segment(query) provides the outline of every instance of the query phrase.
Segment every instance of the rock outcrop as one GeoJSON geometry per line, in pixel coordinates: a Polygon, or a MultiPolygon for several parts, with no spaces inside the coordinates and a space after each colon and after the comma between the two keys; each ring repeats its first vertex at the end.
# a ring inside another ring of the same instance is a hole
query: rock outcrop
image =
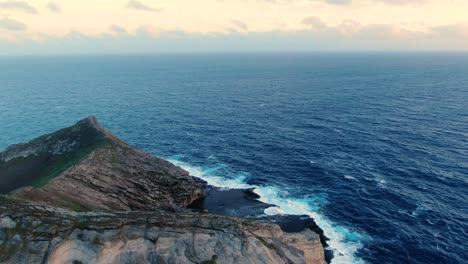
{"type": "Polygon", "coordinates": [[[318,235],[309,229],[296,233],[285,233],[277,225],[257,222],[252,220],[205,214],[131,211],[123,212],[76,212],[45,206],[41,206],[0,196],[0,263],[127,263],[266,263],[270,264],[279,263],[325,263],[323,249],[318,235]]]}
{"type": "Polygon", "coordinates": [[[286,220],[270,219],[280,225],[255,220],[232,217],[253,215],[269,206],[258,201],[252,190],[236,190],[221,192],[212,188],[204,200],[204,188],[210,189],[202,180],[191,177],[187,172],[165,160],[149,155],[124,143],[109,131],[101,128],[94,117],[89,117],[72,126],[22,144],[13,145],[0,154],[0,263],[171,263],[296,263],[325,264],[323,234],[313,221],[295,217],[286,220]],[[295,227],[302,226],[289,233],[283,230],[290,229],[291,223],[295,227]],[[206,212],[202,213],[192,209],[195,204],[206,212]],[[207,214],[207,208],[215,212],[226,216],[207,214]]]}
{"type": "Polygon", "coordinates": [[[63,129],[48,135],[42,136],[27,143],[10,146],[5,152],[0,153],[0,193],[5,193],[21,187],[13,195],[44,204],[68,208],[78,211],[95,210],[149,210],[160,209],[175,210],[186,207],[194,200],[203,196],[203,191],[186,171],[162,159],[147,154],[126,144],[108,131],[100,127],[95,117],[88,117],[71,127],[63,129]]]}

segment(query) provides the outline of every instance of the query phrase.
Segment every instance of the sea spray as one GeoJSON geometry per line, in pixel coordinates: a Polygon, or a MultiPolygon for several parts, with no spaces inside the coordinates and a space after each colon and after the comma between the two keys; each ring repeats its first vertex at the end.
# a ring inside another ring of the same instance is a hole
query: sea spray
{"type": "Polygon", "coordinates": [[[321,197],[295,198],[285,191],[275,186],[262,186],[252,185],[247,183],[248,177],[244,173],[239,174],[234,177],[226,177],[218,174],[219,169],[227,167],[223,164],[219,164],[215,166],[205,167],[191,165],[189,162],[182,161],[183,155],[176,155],[168,158],[169,161],[186,170],[193,176],[203,179],[209,184],[216,187],[230,189],[237,189],[254,188],[254,192],[260,196],[259,200],[265,203],[276,205],[265,209],[264,214],[269,215],[285,214],[294,215],[307,215],[313,218],[318,225],[324,230],[325,234],[330,240],[328,241],[329,247],[333,252],[334,256],[331,262],[332,264],[357,263],[364,263],[364,261],[356,257],[356,253],[362,246],[360,240],[362,236],[355,232],[350,231],[348,228],[335,224],[322,215],[317,213],[320,206],[326,204],[326,199],[321,197]]]}

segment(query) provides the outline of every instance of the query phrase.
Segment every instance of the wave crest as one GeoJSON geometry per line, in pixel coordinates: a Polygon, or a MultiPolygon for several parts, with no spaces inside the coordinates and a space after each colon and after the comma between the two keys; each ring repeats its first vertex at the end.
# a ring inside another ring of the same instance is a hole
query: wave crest
{"type": "Polygon", "coordinates": [[[203,179],[209,184],[216,187],[230,189],[241,189],[254,188],[254,192],[260,196],[259,200],[265,203],[276,205],[265,209],[264,213],[267,215],[287,214],[292,215],[307,215],[313,218],[318,225],[324,230],[325,234],[330,240],[328,241],[329,247],[335,254],[331,262],[334,264],[349,263],[365,263],[356,256],[357,251],[362,248],[361,235],[348,229],[348,228],[335,224],[322,215],[317,213],[322,205],[327,203],[326,198],[322,196],[300,198],[296,198],[290,195],[287,191],[283,190],[277,186],[260,186],[248,184],[249,175],[245,173],[240,173],[232,177],[226,177],[217,173],[221,169],[227,166],[224,164],[219,164],[215,166],[203,167],[191,165],[187,162],[182,161],[183,155],[178,155],[167,158],[169,161],[189,172],[193,176],[203,179]]]}

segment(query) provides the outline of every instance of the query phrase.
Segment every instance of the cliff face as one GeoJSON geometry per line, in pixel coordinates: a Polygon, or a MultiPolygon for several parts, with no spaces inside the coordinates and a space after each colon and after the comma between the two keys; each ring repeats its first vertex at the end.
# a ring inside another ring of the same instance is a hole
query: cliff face
{"type": "MultiPolygon", "coordinates": [[[[188,205],[204,196],[202,188],[186,171],[162,159],[148,155],[128,145],[100,126],[94,117],[89,117],[72,126],[22,144],[13,145],[0,154],[0,263],[205,263],[325,263],[324,251],[319,236],[312,227],[298,229],[293,233],[283,232],[279,225],[232,217],[204,214],[185,209],[188,205]]],[[[222,199],[233,206],[234,211],[261,210],[266,205],[253,201],[252,190],[233,190],[227,199],[226,195],[212,191],[211,198],[203,201],[219,209],[214,200],[222,199]],[[249,201],[248,206],[243,202],[234,203],[240,195],[249,201]]]]}
{"type": "Polygon", "coordinates": [[[144,153],[128,145],[117,138],[110,132],[100,127],[95,117],[89,117],[68,128],[63,129],[51,134],[43,136],[24,144],[13,145],[0,155],[0,193],[4,193],[20,187],[24,187],[15,192],[15,196],[25,198],[39,203],[69,208],[76,210],[144,210],[163,209],[174,210],[185,207],[194,200],[202,196],[203,192],[187,172],[162,159],[144,153]]]}
{"type": "Polygon", "coordinates": [[[89,118],[82,120],[75,125],[37,138],[27,143],[16,144],[7,148],[4,152],[0,153],[0,193],[5,193],[26,185],[31,185],[37,187],[41,186],[51,179],[58,176],[64,171],[78,162],[92,151],[101,145],[109,141],[105,131],[99,127],[94,116],[89,118]]]}
{"type": "Polygon", "coordinates": [[[46,206],[40,206],[7,198],[0,197],[0,242],[0,263],[158,263],[325,263],[323,249],[317,234],[308,229],[298,233],[285,233],[276,225],[244,219],[204,214],[130,211],[126,212],[84,212],[78,213],[46,206]]]}

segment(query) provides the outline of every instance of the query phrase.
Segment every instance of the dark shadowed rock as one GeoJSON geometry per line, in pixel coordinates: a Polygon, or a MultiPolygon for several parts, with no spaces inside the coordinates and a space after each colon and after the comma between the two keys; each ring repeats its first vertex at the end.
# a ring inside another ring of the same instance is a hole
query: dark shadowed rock
{"type": "Polygon", "coordinates": [[[239,217],[254,217],[262,214],[265,209],[272,206],[272,205],[264,203],[258,200],[259,196],[254,193],[252,189],[225,189],[213,187],[210,187],[205,190],[206,195],[203,197],[193,202],[189,207],[190,208],[201,210],[206,209],[212,214],[216,214],[239,217]]]}

